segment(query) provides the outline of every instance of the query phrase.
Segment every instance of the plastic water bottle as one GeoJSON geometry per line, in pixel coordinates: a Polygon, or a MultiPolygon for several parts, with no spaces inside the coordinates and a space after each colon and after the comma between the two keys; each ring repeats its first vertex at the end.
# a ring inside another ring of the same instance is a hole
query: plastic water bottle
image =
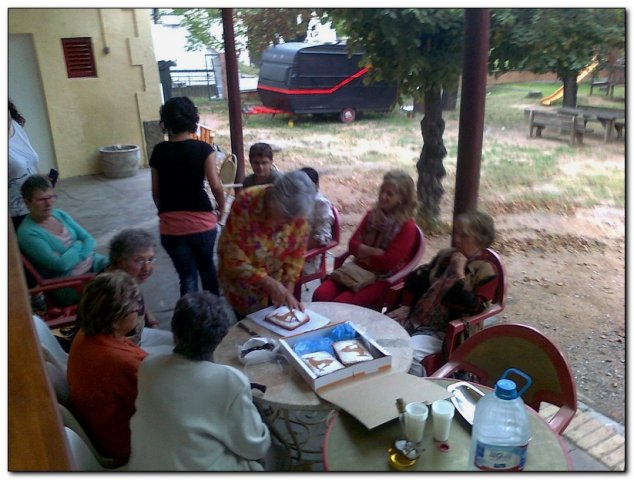
{"type": "Polygon", "coordinates": [[[507,369],[497,383],[494,391],[481,398],[476,405],[472,433],[472,439],[468,467],[474,470],[501,471],[522,471],[525,465],[528,447],[531,436],[531,429],[525,405],[520,396],[532,383],[530,377],[516,369],[507,369]],[[528,381],[518,394],[515,382],[506,378],[508,372],[514,372],[528,381]]]}

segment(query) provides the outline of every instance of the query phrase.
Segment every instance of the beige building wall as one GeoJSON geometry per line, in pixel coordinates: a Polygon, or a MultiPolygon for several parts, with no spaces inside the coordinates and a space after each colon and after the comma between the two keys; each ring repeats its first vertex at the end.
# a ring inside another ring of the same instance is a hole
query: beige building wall
{"type": "Polygon", "coordinates": [[[98,149],[103,146],[118,144],[133,144],[141,146],[141,165],[146,167],[148,158],[143,127],[143,121],[158,120],[161,103],[160,81],[152,43],[150,9],[21,9],[11,8],[8,13],[9,34],[31,34],[44,91],[44,99],[49,117],[53,143],[58,165],[65,177],[99,173],[98,149]],[[97,78],[68,78],[63,54],[61,38],[91,37],[96,66],[97,78]]]}

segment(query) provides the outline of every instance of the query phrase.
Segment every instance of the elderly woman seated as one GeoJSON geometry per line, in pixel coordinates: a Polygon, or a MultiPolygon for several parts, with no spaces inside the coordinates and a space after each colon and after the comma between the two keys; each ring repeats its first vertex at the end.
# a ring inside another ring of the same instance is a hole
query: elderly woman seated
{"type": "Polygon", "coordinates": [[[251,387],[246,376],[232,367],[213,363],[213,352],[227,333],[230,325],[230,309],[213,294],[205,291],[187,294],[179,299],[175,308],[172,323],[176,346],[173,354],[149,357],[143,361],[139,369],[136,411],[130,421],[131,443],[130,470],[193,471],[250,471],[264,469],[258,461],[264,457],[270,446],[269,431],[252,401],[251,387]]]}
{"type": "Polygon", "coordinates": [[[498,287],[499,277],[496,267],[488,258],[483,251],[493,243],[495,232],[493,219],[487,214],[476,211],[459,214],[455,220],[453,239],[454,247],[441,250],[429,263],[420,267],[411,273],[406,280],[401,299],[401,306],[386,314],[402,324],[411,335],[414,349],[414,359],[409,373],[426,376],[421,363],[426,356],[440,351],[448,322],[461,316],[475,314],[481,312],[493,298],[498,287]]]}
{"type": "MultiPolygon", "coordinates": [[[[129,228],[121,231],[111,239],[109,247],[110,264],[108,271],[122,270],[137,280],[138,284],[143,284],[153,273],[156,256],[154,239],[150,233],[142,229],[129,228]]],[[[158,329],[159,324],[145,304],[143,294],[139,298],[138,324],[129,335],[131,339],[149,353],[170,353],[174,345],[171,331],[158,329]]]]}
{"type": "Polygon", "coordinates": [[[84,288],[78,309],[79,331],[72,342],[69,354],[67,374],[70,391],[70,408],[86,431],[97,449],[104,456],[113,458],[116,467],[127,463],[130,452],[130,437],[129,420],[135,410],[134,405],[137,394],[137,371],[141,361],[149,354],[125,336],[138,322],[140,290],[136,281],[125,272],[101,273],[84,288]]]}
{"type": "Polygon", "coordinates": [[[221,234],[218,248],[219,264],[219,282],[227,299],[240,318],[271,305],[286,305],[290,308],[304,310],[293,294],[294,286],[302,270],[309,230],[309,219],[312,214],[316,189],[307,174],[301,171],[294,171],[282,175],[271,185],[257,186],[242,190],[233,202],[226,225],[221,234]]]}
{"type": "MultiPolygon", "coordinates": [[[[108,258],[95,252],[95,239],[65,212],[54,207],[57,197],[48,179],[40,175],[32,175],[21,185],[21,193],[30,212],[19,225],[17,234],[20,249],[29,259],[44,278],[54,278],[102,271],[108,264],[108,258]]],[[[55,298],[60,304],[69,305],[77,302],[79,297],[75,289],[63,289],[55,293],[55,298]]]]}

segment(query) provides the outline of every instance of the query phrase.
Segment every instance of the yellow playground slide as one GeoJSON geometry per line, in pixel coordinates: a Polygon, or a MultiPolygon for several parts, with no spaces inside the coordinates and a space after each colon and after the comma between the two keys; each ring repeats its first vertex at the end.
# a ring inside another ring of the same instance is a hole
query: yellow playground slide
{"type": "MultiPolygon", "coordinates": [[[[561,86],[552,94],[544,98],[540,101],[540,105],[549,106],[554,102],[563,96],[564,87],[561,86]]],[[[577,85],[598,67],[599,61],[593,61],[593,62],[580,71],[577,77],[577,85]]]]}

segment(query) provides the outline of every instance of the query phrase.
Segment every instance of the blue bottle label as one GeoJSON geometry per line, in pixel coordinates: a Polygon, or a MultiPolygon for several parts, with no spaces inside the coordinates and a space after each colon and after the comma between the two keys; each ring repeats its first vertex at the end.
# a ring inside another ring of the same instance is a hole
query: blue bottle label
{"type": "Polygon", "coordinates": [[[491,445],[477,441],[474,462],[475,467],[481,470],[494,471],[518,471],[523,470],[526,460],[528,444],[517,446],[503,446],[491,445]]]}

